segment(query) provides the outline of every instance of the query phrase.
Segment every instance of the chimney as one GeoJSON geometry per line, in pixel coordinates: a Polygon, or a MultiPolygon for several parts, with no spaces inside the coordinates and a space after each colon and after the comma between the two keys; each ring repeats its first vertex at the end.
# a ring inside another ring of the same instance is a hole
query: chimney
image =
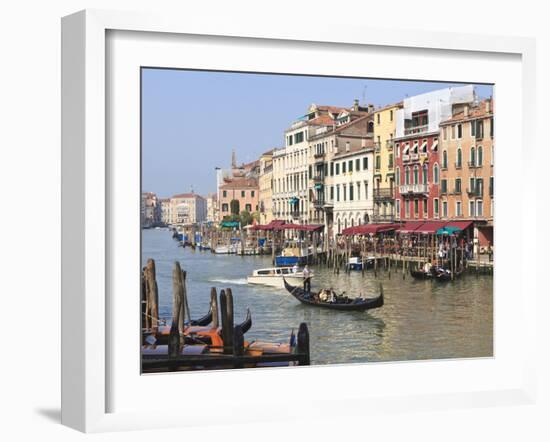
{"type": "Polygon", "coordinates": [[[357,112],[359,109],[359,101],[358,99],[354,99],[353,110],[357,112]]]}
{"type": "Polygon", "coordinates": [[[464,117],[468,117],[469,115],[469,105],[467,104],[465,105],[464,106],[464,117]]]}
{"type": "Polygon", "coordinates": [[[373,113],[374,111],[374,105],[372,104],[368,104],[368,111],[369,113],[373,113]]]}
{"type": "Polygon", "coordinates": [[[485,102],[485,111],[486,113],[490,113],[491,111],[491,102],[488,98],[485,102]]]}

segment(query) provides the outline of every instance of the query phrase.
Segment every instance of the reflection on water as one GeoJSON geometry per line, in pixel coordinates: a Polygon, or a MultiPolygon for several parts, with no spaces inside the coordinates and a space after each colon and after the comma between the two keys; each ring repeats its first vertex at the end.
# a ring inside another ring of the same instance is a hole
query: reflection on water
{"type": "Polygon", "coordinates": [[[144,230],[142,234],[143,263],[150,257],[156,261],[160,317],[171,317],[172,293],[171,277],[173,261],[178,260],[188,273],[188,291],[191,314],[194,318],[201,316],[208,310],[210,289],[213,285],[219,289],[231,287],[235,305],[235,322],[243,321],[249,306],[253,316],[253,327],[247,334],[247,339],[287,342],[292,328],[296,330],[300,322],[307,322],[310,332],[311,358],[313,364],[493,356],[493,276],[468,274],[450,284],[414,280],[408,276],[403,280],[401,273],[392,273],[390,280],[386,272],[375,280],[373,272],[367,272],[363,278],[360,272],[336,275],[329,269],[316,267],[312,288],[331,287],[351,295],[376,296],[380,282],[384,286],[385,304],[382,308],[365,312],[342,312],[304,306],[282,289],[250,285],[246,284],[246,277],[256,268],[271,267],[271,257],[252,256],[240,257],[214,254],[181,248],[167,230],[144,230]]]}

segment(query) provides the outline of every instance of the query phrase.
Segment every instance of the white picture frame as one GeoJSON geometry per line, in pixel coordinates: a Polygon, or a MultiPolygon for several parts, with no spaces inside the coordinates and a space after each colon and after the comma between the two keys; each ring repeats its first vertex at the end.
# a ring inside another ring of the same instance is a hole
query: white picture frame
{"type": "MultiPolygon", "coordinates": [[[[109,395],[115,386],[109,374],[113,357],[109,339],[109,326],[116,320],[117,310],[111,311],[112,303],[108,298],[111,256],[109,247],[114,230],[109,227],[113,220],[111,170],[106,122],[110,117],[108,108],[107,32],[137,32],[168,36],[210,36],[245,39],[256,41],[336,45],[336,50],[363,47],[430,51],[431,55],[439,53],[501,54],[521,58],[521,133],[517,133],[523,158],[533,158],[534,144],[535,74],[535,47],[532,39],[397,30],[391,31],[367,28],[323,27],[293,27],[278,23],[272,26],[210,21],[201,19],[182,21],[175,17],[138,13],[87,10],[63,18],[62,25],[62,356],[62,424],[87,432],[206,424],[213,416],[221,423],[227,418],[219,408],[204,421],[184,411],[166,412],[144,405],[138,410],[110,410],[109,395]]],[[[521,322],[526,340],[520,356],[521,376],[516,366],[514,381],[499,387],[465,389],[461,392],[448,392],[442,387],[447,381],[443,380],[425,394],[376,393],[376,404],[362,390],[353,396],[333,391],[326,397],[313,397],[304,399],[314,410],[331,400],[338,400],[340,413],[363,414],[382,409],[389,412],[419,408],[426,409],[533,403],[536,395],[535,351],[536,288],[534,279],[522,278],[517,283],[520,290],[521,322]]],[[[274,400],[273,408],[266,405],[249,411],[243,419],[249,421],[295,418],[297,411],[274,400]]],[[[250,382],[262,382],[266,376],[277,376],[290,384],[304,382],[304,370],[266,370],[259,374],[246,373],[250,382]]],[[[522,274],[527,274],[527,257],[535,251],[535,244],[526,242],[519,251],[522,274]]],[[[225,373],[192,375],[195,383],[206,382],[204,376],[214,376],[220,381],[244,374],[225,373]]],[[[522,194],[522,206],[536,208],[536,190],[522,194]]],[[[412,364],[405,367],[396,367],[422,377],[425,366],[412,364]]],[[[525,160],[519,165],[522,174],[528,175],[529,161],[525,160]]],[[[460,367],[475,370],[477,362],[465,361],[460,367]]],[[[346,368],[352,376],[360,375],[361,366],[346,368]]],[[[502,259],[503,272],[494,278],[511,278],[502,259]]],[[[387,372],[401,364],[378,364],[387,372]]],[[[314,370],[343,370],[343,367],[315,367],[314,370]]],[[[163,376],[163,385],[175,382],[175,377],[163,376]]],[[[445,370],[445,362],[429,362],[445,370]]],[[[497,250],[494,260],[506,255],[497,250]]],[[[499,113],[497,92],[497,133],[499,113]]],[[[526,209],[520,217],[528,217],[526,209]]]]}

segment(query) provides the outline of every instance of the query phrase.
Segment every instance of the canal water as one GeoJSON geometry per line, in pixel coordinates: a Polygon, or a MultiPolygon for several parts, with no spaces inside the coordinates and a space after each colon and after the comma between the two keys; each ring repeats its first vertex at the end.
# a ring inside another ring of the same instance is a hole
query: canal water
{"type": "Polygon", "coordinates": [[[252,256],[216,255],[209,252],[201,252],[178,246],[169,230],[142,230],[142,263],[152,257],[156,262],[160,317],[170,318],[172,305],[172,266],[177,259],[187,273],[189,303],[192,318],[198,318],[208,311],[211,287],[232,289],[236,324],[245,319],[247,306],[252,312],[253,326],[246,336],[247,340],[261,340],[287,342],[292,329],[296,330],[301,322],[306,322],[309,328],[312,364],[320,364],[474,357],[493,356],[493,276],[468,274],[455,281],[448,283],[415,280],[408,276],[403,280],[401,273],[392,273],[391,278],[383,271],[375,279],[373,271],[366,271],[364,278],[360,272],[333,274],[332,270],[324,267],[314,267],[313,290],[329,286],[338,291],[345,291],[351,295],[360,294],[366,297],[377,296],[379,283],[384,285],[385,304],[382,308],[363,312],[341,312],[302,305],[283,289],[279,289],[247,284],[246,278],[254,269],[271,266],[271,256],[252,256]]]}

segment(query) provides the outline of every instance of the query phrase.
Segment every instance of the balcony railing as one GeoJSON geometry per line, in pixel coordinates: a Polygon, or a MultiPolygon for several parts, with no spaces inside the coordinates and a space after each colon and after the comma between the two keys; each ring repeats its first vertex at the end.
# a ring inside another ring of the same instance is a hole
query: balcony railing
{"type": "Polygon", "coordinates": [[[389,214],[380,214],[378,215],[373,215],[373,223],[382,223],[386,222],[391,223],[395,221],[395,215],[389,214]]]}
{"type": "Polygon", "coordinates": [[[428,185],[426,184],[410,184],[408,185],[403,185],[399,186],[399,192],[402,194],[423,194],[428,193],[428,185]]]}
{"type": "Polygon", "coordinates": [[[475,161],[468,161],[468,165],[470,168],[474,168],[481,167],[480,165],[477,165],[475,161]]]}
{"type": "Polygon", "coordinates": [[[402,156],[403,162],[409,161],[410,160],[410,156],[407,154],[403,154],[402,156]]]}
{"type": "Polygon", "coordinates": [[[419,154],[417,153],[411,153],[410,155],[410,159],[411,161],[415,161],[419,159],[419,154]]]}
{"type": "Polygon", "coordinates": [[[325,155],[324,151],[319,153],[315,153],[314,155],[314,159],[316,160],[320,160],[324,159],[325,155]]]}
{"type": "Polygon", "coordinates": [[[324,180],[324,176],[322,175],[317,175],[313,176],[313,181],[317,183],[322,183],[324,180]]]}
{"type": "Polygon", "coordinates": [[[476,189],[469,189],[467,190],[467,194],[470,196],[479,197],[483,197],[483,190],[478,188],[474,188],[476,189]]]}
{"type": "Polygon", "coordinates": [[[392,188],[375,188],[373,192],[374,198],[375,199],[389,199],[393,198],[393,193],[394,193],[392,188]]]}
{"type": "Polygon", "coordinates": [[[426,132],[428,131],[429,127],[428,125],[423,125],[421,126],[416,126],[407,128],[406,127],[404,132],[406,136],[407,135],[416,134],[426,132]]]}
{"type": "Polygon", "coordinates": [[[394,144],[393,140],[391,139],[387,140],[386,141],[386,148],[389,149],[393,150],[394,144]]]}
{"type": "Polygon", "coordinates": [[[324,207],[325,203],[325,200],[323,199],[316,199],[313,204],[315,208],[319,209],[320,208],[324,207]]]}

